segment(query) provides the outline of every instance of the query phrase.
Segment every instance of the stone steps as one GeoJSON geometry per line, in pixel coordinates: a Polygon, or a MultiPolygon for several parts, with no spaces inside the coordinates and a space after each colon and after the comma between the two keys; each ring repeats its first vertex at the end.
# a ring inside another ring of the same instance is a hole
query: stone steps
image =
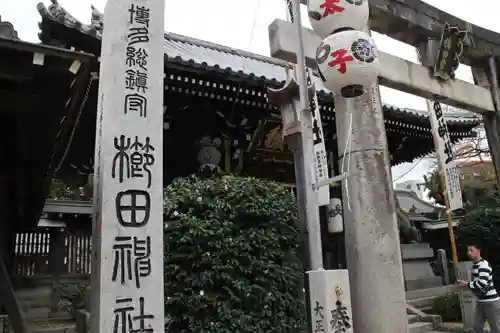
{"type": "Polygon", "coordinates": [[[50,315],[50,308],[48,307],[45,307],[41,308],[31,308],[23,309],[23,311],[24,315],[27,320],[34,320],[42,318],[48,318],[50,315]]]}
{"type": "Polygon", "coordinates": [[[430,332],[435,329],[433,323],[429,322],[416,322],[408,325],[408,333],[425,333],[430,332]]]}
{"type": "Polygon", "coordinates": [[[30,333],[76,333],[76,328],[74,322],[64,319],[63,320],[55,319],[39,320],[33,321],[28,321],[27,325],[30,333]]]}
{"type": "Polygon", "coordinates": [[[439,329],[441,324],[442,324],[441,317],[436,315],[430,315],[425,312],[425,308],[417,308],[411,304],[407,300],[407,314],[409,327],[408,333],[433,333],[439,329]]]}
{"type": "MultiPolygon", "coordinates": [[[[68,323],[68,324],[54,327],[50,327],[52,325],[47,325],[48,327],[36,327],[38,325],[29,325],[32,331],[38,333],[38,332],[43,333],[47,332],[48,333],[77,333],[76,329],[76,325],[68,323]]],[[[409,327],[408,333],[436,333],[439,332],[435,330],[432,323],[426,322],[415,322],[409,324],[408,329],[409,327]]]]}
{"type": "Polygon", "coordinates": [[[412,314],[408,314],[407,316],[408,320],[408,323],[411,324],[419,321],[419,317],[416,315],[412,314]]]}
{"type": "MultiPolygon", "coordinates": [[[[50,313],[50,289],[45,289],[36,291],[30,290],[20,290],[16,294],[27,319],[30,320],[42,318],[48,318],[53,317],[50,313]]],[[[451,286],[432,288],[407,292],[408,304],[419,310],[424,312],[432,307],[433,298],[444,295],[451,291],[451,286]]],[[[432,333],[436,332],[432,321],[427,318],[422,320],[422,313],[418,314],[409,310],[408,315],[409,333],[432,333]]]]}
{"type": "Polygon", "coordinates": [[[406,299],[409,301],[416,299],[418,299],[430,297],[437,297],[444,296],[450,293],[456,292],[457,290],[455,285],[450,285],[446,286],[443,286],[431,288],[422,289],[418,290],[407,291],[406,294],[406,299]]]}
{"type": "Polygon", "coordinates": [[[407,303],[412,306],[423,311],[425,311],[422,309],[427,309],[432,307],[434,300],[437,297],[421,297],[423,298],[419,298],[408,300],[407,303]]]}
{"type": "Polygon", "coordinates": [[[21,289],[16,291],[16,297],[18,301],[26,319],[29,320],[41,319],[50,317],[50,313],[51,297],[52,291],[50,287],[32,288],[21,289]]]}

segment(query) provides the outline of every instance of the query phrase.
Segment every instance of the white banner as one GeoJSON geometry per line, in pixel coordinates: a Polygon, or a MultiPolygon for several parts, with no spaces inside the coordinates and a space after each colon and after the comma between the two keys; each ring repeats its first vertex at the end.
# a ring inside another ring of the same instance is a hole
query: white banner
{"type": "Polygon", "coordinates": [[[431,124],[439,166],[441,171],[445,173],[446,190],[449,204],[449,208],[451,211],[463,208],[463,204],[459,176],[459,170],[457,169],[453,160],[454,156],[453,147],[451,142],[441,106],[439,103],[432,103],[431,101],[427,101],[428,110],[431,124]]]}
{"type": "MultiPolygon", "coordinates": [[[[313,146],[314,162],[313,174],[312,176],[315,183],[328,179],[328,167],[326,150],[319,106],[316,93],[312,96],[309,96],[309,104],[312,115],[313,139],[313,146]]],[[[329,185],[325,185],[316,190],[318,197],[318,205],[321,206],[328,205],[330,200],[329,191],[329,185]]],[[[293,2],[290,0],[286,0],[286,16],[288,21],[294,23],[295,12],[301,8],[294,8],[293,2]]],[[[308,86],[312,85],[314,86],[312,70],[306,68],[308,86]]]]}
{"type": "MultiPolygon", "coordinates": [[[[313,178],[316,183],[325,180],[329,178],[328,166],[325,141],[324,140],[323,130],[317,95],[313,93],[313,96],[309,96],[310,102],[309,104],[312,115],[313,141],[314,164],[313,173],[313,178]]],[[[318,206],[328,205],[330,201],[329,184],[321,187],[316,191],[318,195],[318,206]]],[[[311,85],[315,88],[314,84],[312,80],[313,76],[311,69],[307,69],[307,82],[309,86],[311,85]]]]}

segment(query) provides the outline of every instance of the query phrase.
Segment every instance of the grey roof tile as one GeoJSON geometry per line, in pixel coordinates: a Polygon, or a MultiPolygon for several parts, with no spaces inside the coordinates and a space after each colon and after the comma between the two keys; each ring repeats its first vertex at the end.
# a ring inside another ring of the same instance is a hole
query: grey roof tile
{"type": "Polygon", "coordinates": [[[286,68],[289,66],[287,62],[268,57],[261,56],[232,48],[171,33],[166,33],[164,46],[165,54],[172,59],[181,59],[186,62],[193,62],[196,64],[205,64],[209,67],[218,67],[224,70],[229,70],[236,73],[240,72],[247,75],[252,75],[269,80],[275,80],[279,82],[286,80],[286,68]]]}
{"type": "MultiPolygon", "coordinates": [[[[252,53],[213,43],[172,33],[165,33],[164,51],[169,60],[179,62],[190,66],[209,69],[239,75],[248,78],[262,79],[268,83],[276,83],[283,82],[286,78],[286,67],[292,66],[285,61],[252,53]]],[[[92,6],[91,24],[85,24],[77,20],[60,5],[57,0],[51,0],[52,4],[47,7],[42,3],[38,4],[37,8],[42,18],[62,24],[69,28],[78,30],[82,33],[98,39],[102,39],[102,30],[104,23],[104,15],[92,6]]],[[[471,125],[480,123],[480,118],[473,113],[465,111],[456,113],[446,113],[445,117],[448,124],[467,124],[471,125]]],[[[395,107],[384,103],[384,110],[389,110],[402,116],[410,114],[422,118],[428,119],[427,111],[395,107]]],[[[316,88],[324,94],[331,95],[331,92],[326,89],[318,77],[316,88]]]]}

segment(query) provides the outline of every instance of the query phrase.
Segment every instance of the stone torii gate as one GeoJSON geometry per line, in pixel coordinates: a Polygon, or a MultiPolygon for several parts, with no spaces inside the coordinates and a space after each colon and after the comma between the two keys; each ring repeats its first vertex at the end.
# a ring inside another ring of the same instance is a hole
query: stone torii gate
{"type": "MultiPolygon", "coordinates": [[[[379,83],[385,86],[429,99],[436,99],[443,103],[482,115],[493,161],[498,175],[500,170],[500,92],[497,68],[500,64],[500,34],[471,24],[421,1],[395,0],[370,0],[370,25],[372,30],[416,47],[423,59],[423,66],[380,51],[381,72],[379,83]],[[433,66],[429,60],[428,40],[439,40],[446,22],[468,32],[464,43],[464,48],[460,62],[471,67],[476,85],[457,79],[446,82],[441,82],[429,76],[429,67],[433,66]]],[[[295,63],[295,38],[289,38],[296,35],[292,24],[282,20],[275,20],[269,27],[271,56],[295,63]]],[[[304,45],[307,65],[314,68],[316,64],[315,51],[321,40],[312,30],[304,28],[304,45]]],[[[301,0],[301,4],[306,4],[307,0],[301,0]]]]}
{"type": "MultiPolygon", "coordinates": [[[[369,0],[371,29],[416,47],[422,60],[422,66],[380,51],[381,70],[379,77],[379,84],[480,114],[483,118],[492,158],[497,176],[497,186],[500,190],[500,161],[500,90],[497,76],[500,52],[500,35],[473,25],[420,1],[398,0],[369,0]],[[430,75],[430,67],[434,66],[439,43],[446,23],[467,32],[461,62],[472,67],[475,84],[456,79],[443,82],[430,75]]],[[[346,242],[353,243],[348,246],[348,267],[350,271],[353,319],[359,323],[355,327],[357,331],[396,332],[406,331],[405,308],[401,303],[404,299],[404,291],[400,286],[401,275],[399,246],[391,243],[396,229],[392,224],[396,223],[390,203],[382,208],[378,194],[392,191],[392,184],[383,182],[387,171],[372,174],[373,180],[367,185],[349,184],[361,193],[365,190],[367,209],[371,213],[357,211],[353,216],[353,221],[346,221],[346,242]],[[383,189],[372,190],[369,186],[379,186],[383,189]]],[[[296,64],[297,31],[293,24],[282,20],[276,20],[269,27],[271,55],[296,64]]],[[[302,32],[307,67],[316,68],[316,49],[322,40],[312,30],[304,28],[302,32]]],[[[379,98],[378,89],[373,88],[372,105],[357,104],[358,112],[366,114],[359,119],[366,122],[352,130],[362,132],[368,121],[380,122],[381,115],[375,115],[375,104],[379,98]]],[[[377,139],[378,131],[374,131],[367,147],[359,147],[374,152],[384,148],[384,140],[379,144],[377,139]]],[[[375,162],[366,159],[372,152],[356,157],[365,167],[375,162]]],[[[345,140],[345,130],[337,124],[339,141],[345,140]]],[[[340,102],[338,118],[344,118],[345,108],[340,102]]],[[[356,197],[354,210],[365,205],[356,197]]],[[[375,168],[386,168],[377,161],[375,168]]],[[[304,5],[308,0],[300,0],[304,5]]],[[[341,123],[345,119],[336,119],[341,123]]]]}

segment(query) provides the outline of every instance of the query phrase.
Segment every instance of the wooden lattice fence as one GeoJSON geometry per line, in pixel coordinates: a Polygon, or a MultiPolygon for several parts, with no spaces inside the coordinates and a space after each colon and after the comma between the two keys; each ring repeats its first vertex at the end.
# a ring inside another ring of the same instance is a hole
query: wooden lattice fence
{"type": "Polygon", "coordinates": [[[12,267],[12,277],[26,277],[50,274],[50,265],[51,251],[63,250],[63,262],[60,274],[67,274],[86,275],[90,274],[91,266],[91,235],[79,233],[72,234],[68,232],[64,232],[64,245],[62,249],[50,248],[54,245],[51,242],[51,233],[47,229],[20,233],[15,235],[14,253],[12,267]]]}

